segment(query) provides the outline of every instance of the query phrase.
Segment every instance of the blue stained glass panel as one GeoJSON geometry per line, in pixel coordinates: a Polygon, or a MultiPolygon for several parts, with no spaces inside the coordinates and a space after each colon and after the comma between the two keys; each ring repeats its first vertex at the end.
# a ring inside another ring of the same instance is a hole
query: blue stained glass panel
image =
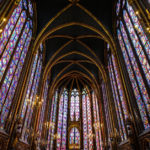
{"type": "MultiPolygon", "coordinates": [[[[127,69],[131,83],[133,90],[134,88],[134,93],[137,100],[137,103],[140,111],[142,122],[143,120],[143,124],[145,128],[146,129],[150,127],[150,125],[149,125],[146,113],[141,97],[138,89],[138,85],[137,85],[133,71],[131,67],[132,66],[129,59],[126,49],[124,44],[123,39],[121,35],[121,33],[118,29],[117,32],[117,33],[119,41],[123,55],[127,69]]],[[[130,45],[125,45],[128,46],[130,45]]]]}
{"type": "Polygon", "coordinates": [[[143,79],[137,64],[136,61],[136,60],[133,53],[132,49],[127,36],[125,29],[121,21],[120,25],[123,36],[124,37],[124,41],[125,41],[128,52],[131,62],[132,65],[135,73],[136,79],[137,77],[138,84],[140,88],[141,93],[148,111],[149,111],[150,114],[150,108],[148,100],[150,99],[148,95],[148,93],[145,86],[143,79]]]}
{"type": "Polygon", "coordinates": [[[150,59],[150,43],[146,35],[145,34],[141,25],[138,18],[135,13],[133,9],[128,3],[127,1],[127,8],[131,18],[134,24],[134,26],[138,33],[138,35],[140,38],[145,49],[149,59],[150,59]]]}
{"type": "Polygon", "coordinates": [[[138,40],[137,34],[136,34],[130,19],[126,11],[124,9],[123,13],[124,19],[126,23],[126,25],[130,34],[130,37],[134,46],[135,50],[136,53],[138,57],[141,64],[141,66],[145,75],[147,81],[149,86],[150,86],[150,66],[148,61],[145,55],[142,47],[140,43],[139,42],[139,38],[138,40]]]}
{"type": "Polygon", "coordinates": [[[0,69],[1,67],[0,74],[0,82],[5,71],[9,61],[10,61],[11,56],[13,52],[17,41],[21,32],[21,30],[24,24],[26,18],[26,14],[25,11],[23,11],[20,18],[19,19],[15,28],[15,30],[14,30],[9,42],[7,45],[5,50],[1,58],[0,63],[0,69]]]}

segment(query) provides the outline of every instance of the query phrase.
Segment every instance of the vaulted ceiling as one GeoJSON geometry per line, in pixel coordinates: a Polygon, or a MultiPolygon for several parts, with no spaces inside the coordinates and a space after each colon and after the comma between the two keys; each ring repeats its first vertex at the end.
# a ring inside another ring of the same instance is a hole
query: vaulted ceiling
{"type": "Polygon", "coordinates": [[[67,86],[74,82],[74,86],[78,86],[82,88],[84,84],[95,89],[99,89],[99,86],[102,79],[106,78],[106,74],[105,70],[106,66],[106,44],[108,43],[113,46],[112,29],[112,11],[114,7],[113,0],[107,0],[103,1],[97,0],[69,0],[51,0],[53,1],[45,0],[37,0],[37,19],[38,24],[37,28],[38,32],[38,37],[36,43],[35,50],[41,42],[44,43],[45,51],[45,64],[44,79],[47,75],[50,76],[51,81],[52,89],[63,86],[65,83],[67,86]]]}

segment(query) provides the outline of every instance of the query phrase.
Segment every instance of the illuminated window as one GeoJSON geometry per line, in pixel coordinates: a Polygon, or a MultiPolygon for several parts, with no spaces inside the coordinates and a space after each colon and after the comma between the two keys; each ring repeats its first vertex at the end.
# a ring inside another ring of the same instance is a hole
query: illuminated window
{"type": "Polygon", "coordinates": [[[82,93],[82,110],[83,118],[82,116],[83,120],[83,137],[84,149],[93,149],[93,136],[92,127],[91,112],[91,102],[88,94],[86,90],[83,90],[82,93]]]}
{"type": "Polygon", "coordinates": [[[93,111],[94,121],[93,125],[95,130],[96,143],[96,147],[98,150],[102,150],[103,149],[102,146],[102,138],[100,126],[100,116],[98,115],[100,115],[98,102],[97,98],[94,91],[93,93],[92,91],[92,95],[93,107],[93,111]]]}
{"type": "Polygon", "coordinates": [[[26,130],[26,129],[30,129],[31,125],[32,115],[34,107],[37,101],[38,101],[37,92],[38,87],[41,73],[42,65],[42,55],[41,51],[42,51],[40,48],[36,55],[34,59],[33,65],[32,65],[30,77],[29,82],[27,88],[26,94],[21,113],[21,117],[23,118],[24,122],[24,126],[23,130],[22,135],[23,140],[27,141],[27,138],[29,134],[29,130],[27,133],[26,130]]]}
{"type": "Polygon", "coordinates": [[[47,149],[49,150],[53,149],[53,145],[55,137],[55,133],[56,119],[57,108],[58,100],[58,91],[56,91],[55,94],[52,99],[52,105],[51,109],[50,122],[49,121],[50,124],[48,132],[48,142],[47,149]]]}
{"type": "Polygon", "coordinates": [[[80,116],[79,115],[80,111],[79,106],[79,92],[75,89],[73,90],[72,90],[71,94],[71,98],[70,111],[70,115],[71,121],[78,121],[80,116]]]}
{"type": "Polygon", "coordinates": [[[32,4],[30,4],[31,10],[30,8],[30,12],[28,12],[28,7],[30,6],[25,7],[23,6],[27,5],[27,1],[25,0],[21,0],[18,6],[13,12],[6,25],[2,33],[0,33],[0,82],[2,83],[0,87],[0,128],[4,129],[6,119],[11,116],[8,116],[12,102],[20,76],[29,47],[31,41],[32,33],[32,26],[33,28],[32,21],[32,17],[33,13],[32,4]]]}
{"type": "Polygon", "coordinates": [[[57,141],[57,148],[60,149],[66,149],[67,128],[67,121],[68,105],[68,94],[67,90],[64,90],[64,91],[61,96],[59,103],[59,110],[58,121],[57,136],[58,136],[57,141]]]}
{"type": "Polygon", "coordinates": [[[118,16],[120,9],[120,4],[121,6],[120,2],[121,4],[120,0],[118,0],[118,1],[116,9],[116,13],[118,16]]]}
{"type": "Polygon", "coordinates": [[[109,61],[108,59],[108,67],[110,80],[113,94],[115,105],[117,116],[119,128],[120,135],[122,140],[125,140],[127,138],[126,134],[125,123],[125,119],[128,118],[127,111],[124,94],[122,86],[122,82],[121,82],[119,74],[118,69],[115,58],[112,53],[112,55],[108,57],[109,61]]]}
{"type": "Polygon", "coordinates": [[[109,103],[107,98],[106,93],[105,83],[103,81],[102,84],[102,89],[103,97],[104,107],[105,115],[107,126],[108,138],[110,138],[110,135],[112,131],[111,124],[110,116],[111,116],[109,107],[109,103]]]}
{"type": "Polygon", "coordinates": [[[75,127],[73,127],[70,132],[69,141],[69,148],[72,149],[80,149],[80,134],[79,130],[75,127]]]}
{"type": "Polygon", "coordinates": [[[39,122],[38,123],[39,127],[38,128],[39,138],[41,138],[42,131],[43,125],[44,117],[46,106],[47,99],[48,93],[48,80],[47,80],[45,85],[44,90],[42,97],[42,99],[39,103],[39,106],[41,106],[40,115],[39,122]]]}
{"type": "MultiPolygon", "coordinates": [[[[122,20],[119,21],[117,32],[119,42],[122,52],[126,66],[129,76],[134,93],[138,107],[139,111],[141,115],[141,120],[142,118],[144,128],[146,129],[150,127],[150,123],[148,120],[150,112],[150,107],[149,102],[150,96],[148,92],[148,88],[150,87],[150,62],[149,64],[150,56],[150,43],[141,25],[138,17],[131,6],[129,5],[127,1],[126,0],[126,4],[122,12],[123,16],[122,20]]],[[[119,114],[119,109],[118,112],[119,114]]]]}

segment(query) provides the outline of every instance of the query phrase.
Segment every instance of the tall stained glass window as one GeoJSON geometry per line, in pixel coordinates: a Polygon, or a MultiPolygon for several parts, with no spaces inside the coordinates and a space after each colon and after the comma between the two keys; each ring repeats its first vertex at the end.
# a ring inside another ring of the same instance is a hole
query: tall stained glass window
{"type": "Polygon", "coordinates": [[[56,149],[59,150],[76,149],[93,150],[94,146],[93,141],[96,140],[96,149],[101,150],[103,150],[102,139],[102,131],[100,128],[100,113],[98,101],[94,91],[92,95],[89,93],[87,89],[83,89],[81,94],[78,89],[71,89],[69,94],[69,90],[64,89],[60,94],[58,97],[58,94],[57,89],[52,99],[52,102],[50,108],[50,114],[49,121],[50,125],[48,131],[48,137],[47,150],[50,150],[54,148],[54,140],[56,140],[56,149]],[[83,148],[81,142],[82,134],[83,136],[83,148]],[[76,112],[75,108],[81,110],[76,112]],[[93,119],[93,125],[92,122],[92,117],[93,119]],[[80,107],[80,103],[81,105],[83,107],[80,107]],[[95,132],[93,132],[94,130],[95,128],[95,132]],[[93,137],[96,136],[96,138],[93,137]],[[58,118],[55,117],[57,116],[58,118]]]}
{"type": "Polygon", "coordinates": [[[100,113],[99,110],[99,106],[97,98],[97,95],[96,97],[94,90],[92,93],[93,110],[94,121],[93,125],[95,130],[96,146],[97,150],[102,150],[103,149],[102,146],[102,139],[100,125],[100,115],[99,117],[100,113]]]}
{"type": "Polygon", "coordinates": [[[66,148],[67,132],[67,121],[68,105],[68,93],[66,89],[64,89],[64,91],[61,96],[59,103],[59,111],[58,118],[57,137],[57,148],[59,149],[63,149],[65,150],[66,148]]]}
{"type": "Polygon", "coordinates": [[[109,74],[112,90],[114,100],[117,116],[119,128],[121,139],[124,140],[127,138],[126,134],[125,123],[125,119],[128,117],[126,105],[125,101],[126,102],[122,86],[122,82],[121,82],[119,74],[118,69],[115,58],[112,53],[112,55],[110,56],[108,56],[108,66],[109,74]]]}
{"type": "Polygon", "coordinates": [[[48,139],[47,150],[49,150],[53,149],[53,146],[55,134],[56,119],[56,115],[58,107],[57,108],[58,100],[58,91],[56,91],[52,99],[51,111],[50,120],[50,125],[48,133],[48,139]]]}
{"type": "Polygon", "coordinates": [[[10,116],[8,116],[13,99],[18,83],[24,62],[30,45],[32,34],[32,29],[33,27],[32,22],[33,10],[31,2],[30,5],[30,11],[28,10],[29,6],[26,0],[21,0],[19,4],[13,12],[6,25],[4,28],[2,33],[0,33],[0,129],[4,129],[6,121],[10,116]]]}
{"type": "Polygon", "coordinates": [[[112,131],[111,129],[111,125],[110,120],[111,122],[110,117],[110,113],[109,109],[110,111],[109,107],[109,103],[107,98],[106,93],[105,83],[103,81],[102,83],[102,88],[103,98],[104,108],[106,121],[107,127],[108,137],[110,140],[110,135],[112,131]]]}
{"type": "Polygon", "coordinates": [[[43,126],[44,116],[46,107],[48,92],[48,80],[47,80],[45,85],[43,95],[42,94],[42,99],[39,103],[39,106],[41,106],[40,115],[38,124],[38,128],[39,138],[41,138],[41,135],[43,126]]]}
{"type": "Polygon", "coordinates": [[[125,6],[123,7],[122,14],[122,20],[120,20],[118,25],[117,26],[117,33],[119,42],[122,52],[126,66],[129,77],[134,93],[136,100],[143,124],[144,128],[146,129],[150,127],[149,116],[150,118],[150,107],[149,103],[150,97],[150,93],[148,92],[150,87],[150,42],[146,35],[144,30],[141,24],[140,23],[138,16],[136,16],[135,12],[132,7],[132,6],[129,5],[127,1],[125,1],[125,6]]]}
{"type": "Polygon", "coordinates": [[[77,89],[73,89],[75,90],[72,90],[71,94],[70,107],[70,115],[71,121],[79,121],[80,115],[79,116],[80,110],[79,103],[80,105],[79,100],[79,91],[78,93],[77,89]]]}
{"type": "Polygon", "coordinates": [[[93,136],[92,127],[91,108],[91,103],[90,99],[89,94],[85,88],[82,92],[82,110],[83,118],[82,116],[83,120],[83,140],[84,150],[88,149],[91,150],[93,149],[93,136]]]}
{"type": "Polygon", "coordinates": [[[80,134],[79,130],[75,127],[73,127],[70,132],[69,137],[69,149],[80,149],[80,134]]]}
{"type": "Polygon", "coordinates": [[[26,141],[27,141],[27,139],[29,135],[30,131],[29,132],[31,125],[31,123],[33,111],[35,105],[38,100],[37,91],[39,83],[41,73],[42,65],[42,52],[41,54],[42,49],[39,49],[36,55],[35,56],[31,70],[31,72],[28,84],[26,93],[24,102],[21,111],[22,109],[21,114],[21,116],[24,122],[24,124],[22,134],[22,139],[26,141]]]}

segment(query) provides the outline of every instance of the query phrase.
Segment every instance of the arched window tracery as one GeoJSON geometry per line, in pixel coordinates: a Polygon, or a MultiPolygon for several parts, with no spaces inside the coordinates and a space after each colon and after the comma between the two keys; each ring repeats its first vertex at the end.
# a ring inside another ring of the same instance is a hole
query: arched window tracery
{"type": "Polygon", "coordinates": [[[4,28],[2,33],[0,33],[0,84],[0,114],[0,126],[3,130],[6,122],[6,119],[10,116],[8,116],[12,102],[18,83],[22,69],[30,44],[32,36],[32,26],[33,28],[32,21],[31,13],[32,12],[33,15],[33,11],[32,9],[30,13],[29,11],[28,13],[28,6],[27,9],[23,6],[28,2],[25,0],[24,1],[20,1],[19,5],[17,7],[13,12],[6,25],[4,28]]]}
{"type": "Polygon", "coordinates": [[[56,90],[54,95],[52,99],[52,102],[50,108],[50,114],[49,125],[46,139],[48,142],[47,146],[47,150],[50,150],[54,148],[55,141],[56,139],[56,149],[78,149],[91,150],[94,148],[98,149],[103,150],[102,131],[101,127],[100,116],[99,103],[94,91],[90,94],[86,88],[82,89],[81,92],[77,89],[70,90],[64,88],[61,92],[57,92],[60,90],[56,90]],[[74,115],[73,113],[71,114],[72,108],[76,108],[76,103],[78,108],[79,106],[80,111],[78,120],[76,120],[76,114],[78,115],[78,110],[77,112],[73,109],[74,115]],[[78,96],[79,98],[79,102],[75,100],[75,101],[76,102],[72,101],[72,96],[78,96]],[[72,115],[73,116],[73,120],[71,120],[71,115],[72,115]],[[94,140],[96,141],[96,145],[94,145],[94,140]],[[81,141],[83,137],[83,144],[81,141]]]}
{"type": "Polygon", "coordinates": [[[141,24],[139,19],[131,5],[126,1],[125,2],[125,6],[123,7],[122,14],[122,20],[118,19],[119,20],[119,24],[117,26],[117,34],[119,42],[124,59],[127,70],[132,87],[136,100],[143,124],[144,128],[146,129],[150,127],[149,116],[150,112],[150,108],[149,103],[150,96],[148,92],[150,87],[150,61],[149,63],[150,57],[150,50],[149,52],[150,46],[150,42],[147,37],[145,33],[145,31],[141,24]]]}
{"type": "Polygon", "coordinates": [[[79,107],[80,109],[79,104],[79,92],[75,89],[73,90],[72,90],[71,94],[71,98],[70,111],[71,109],[70,115],[71,121],[79,121],[80,116],[79,115],[80,111],[79,107]]]}
{"type": "Polygon", "coordinates": [[[73,127],[70,132],[69,135],[69,148],[72,149],[80,149],[80,134],[79,130],[75,127],[73,127]]]}

